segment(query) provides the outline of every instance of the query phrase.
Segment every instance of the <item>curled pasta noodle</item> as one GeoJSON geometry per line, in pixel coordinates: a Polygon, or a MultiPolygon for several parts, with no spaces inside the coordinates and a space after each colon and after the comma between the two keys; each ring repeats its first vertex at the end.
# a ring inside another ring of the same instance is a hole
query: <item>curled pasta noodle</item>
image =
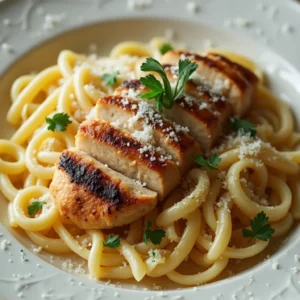
{"type": "Polygon", "coordinates": [[[23,89],[33,80],[34,76],[35,75],[25,75],[20,77],[15,80],[12,86],[10,95],[13,102],[17,99],[23,89]]]}
{"type": "Polygon", "coordinates": [[[115,58],[117,58],[122,55],[128,55],[133,56],[144,57],[151,56],[151,53],[148,48],[147,45],[137,42],[123,42],[118,44],[111,50],[110,57],[115,58]]]}
{"type": "Polygon", "coordinates": [[[215,261],[220,258],[229,243],[231,238],[232,226],[230,210],[224,206],[217,209],[217,211],[218,221],[216,229],[216,235],[214,240],[207,254],[207,256],[208,260],[215,261]]]}
{"type": "Polygon", "coordinates": [[[92,237],[92,246],[89,254],[88,261],[88,267],[91,275],[96,278],[99,279],[101,278],[101,270],[100,265],[102,257],[102,253],[104,237],[101,231],[89,231],[89,233],[92,237]]]}
{"type": "Polygon", "coordinates": [[[70,253],[71,249],[67,246],[63,240],[59,238],[50,238],[38,232],[26,231],[26,233],[31,240],[36,244],[41,247],[46,251],[52,253],[57,254],[70,253]]]}
{"type": "Polygon", "coordinates": [[[45,122],[45,118],[55,110],[57,103],[60,90],[61,89],[58,89],[47,98],[29,118],[24,122],[14,134],[10,140],[18,144],[23,144],[29,137],[33,135],[34,131],[39,128],[39,126],[43,124],[45,122]]]}
{"type": "Polygon", "coordinates": [[[175,248],[169,257],[163,265],[159,265],[152,271],[147,274],[151,277],[158,277],[166,274],[173,270],[185,259],[192,249],[196,241],[200,231],[201,219],[201,215],[198,209],[196,210],[187,216],[186,215],[187,224],[183,234],[180,241],[175,248]]]}
{"type": "Polygon", "coordinates": [[[13,212],[15,219],[19,226],[26,230],[35,232],[50,228],[58,218],[59,214],[56,206],[52,203],[50,195],[47,188],[39,186],[33,186],[19,191],[16,197],[13,202],[13,212]],[[34,218],[31,218],[27,216],[26,210],[30,200],[34,199],[38,199],[44,196],[48,200],[47,205],[43,205],[41,214],[34,218]]]}
{"type": "Polygon", "coordinates": [[[44,70],[29,83],[19,95],[17,99],[13,103],[7,115],[7,121],[16,126],[20,120],[22,108],[27,103],[31,102],[41,89],[47,85],[58,80],[62,76],[58,68],[59,67],[54,66],[44,70]]]}
{"type": "Polygon", "coordinates": [[[0,158],[0,172],[8,175],[19,174],[25,171],[26,167],[25,162],[25,158],[24,160],[25,153],[24,149],[20,146],[10,141],[2,140],[0,140],[0,149],[1,147],[0,153],[3,153],[14,157],[17,161],[13,162],[5,161],[4,160],[0,158]]]}
{"type": "Polygon", "coordinates": [[[168,278],[177,283],[184,285],[197,285],[205,283],[211,280],[219,275],[226,267],[228,263],[228,259],[224,258],[218,260],[209,268],[203,272],[199,272],[198,274],[192,275],[179,274],[178,272],[174,271],[171,272],[166,275],[168,278]]]}
{"type": "MultiPolygon", "coordinates": [[[[29,143],[26,150],[26,164],[29,171],[35,176],[42,179],[52,179],[55,169],[54,165],[46,166],[39,164],[37,159],[34,154],[37,153],[39,148],[44,140],[48,139],[52,137],[59,139],[63,139],[66,145],[66,148],[70,148],[74,146],[74,138],[66,133],[63,134],[55,132],[41,130],[36,133],[29,143]]],[[[51,152],[48,152],[48,159],[51,154],[51,152]]],[[[57,159],[56,153],[52,153],[55,157],[57,159]]],[[[54,163],[56,160],[48,161],[54,163]]]]}
{"type": "Polygon", "coordinates": [[[84,57],[77,54],[73,52],[68,50],[63,50],[65,51],[61,51],[58,58],[58,66],[60,71],[63,76],[67,78],[73,74],[73,70],[76,65],[76,63],[81,62],[85,60],[84,57]]]}
{"type": "Polygon", "coordinates": [[[84,87],[88,78],[90,70],[86,67],[81,67],[75,72],[74,77],[74,87],[76,95],[76,97],[80,106],[83,110],[88,111],[93,107],[93,104],[91,100],[85,90],[84,87]]]}
{"type": "Polygon", "coordinates": [[[18,192],[18,189],[15,188],[10,179],[8,175],[2,174],[0,174],[0,189],[3,194],[8,200],[12,202],[15,198],[18,192]]]}
{"type": "Polygon", "coordinates": [[[121,252],[128,262],[132,270],[132,273],[134,277],[137,281],[140,281],[146,274],[147,270],[146,266],[138,252],[129,243],[122,239],[121,240],[121,252]]]}
{"type": "Polygon", "coordinates": [[[273,207],[266,207],[253,202],[245,193],[242,188],[240,181],[240,174],[244,169],[249,168],[256,170],[257,169],[263,170],[264,175],[262,176],[267,176],[265,167],[260,167],[255,161],[251,160],[246,160],[235,163],[231,166],[228,172],[227,178],[229,191],[235,204],[240,208],[242,212],[250,218],[254,218],[259,212],[264,211],[271,221],[277,221],[283,218],[287,213],[290,208],[291,204],[291,192],[286,183],[278,178],[268,175],[268,186],[273,189],[279,195],[281,200],[281,204],[277,206],[273,207]]]}
{"type": "Polygon", "coordinates": [[[197,169],[193,169],[188,175],[193,179],[195,179],[198,181],[196,186],[193,192],[178,203],[177,203],[170,208],[163,211],[157,218],[157,225],[164,227],[181,218],[187,215],[201,205],[205,199],[208,193],[209,189],[209,179],[206,173],[201,171],[197,169]]]}
{"type": "Polygon", "coordinates": [[[56,221],[56,222],[53,226],[54,229],[59,236],[70,249],[77,254],[83,258],[87,260],[88,260],[90,252],[89,250],[84,247],[82,247],[79,243],[67,230],[60,221],[56,221]]]}

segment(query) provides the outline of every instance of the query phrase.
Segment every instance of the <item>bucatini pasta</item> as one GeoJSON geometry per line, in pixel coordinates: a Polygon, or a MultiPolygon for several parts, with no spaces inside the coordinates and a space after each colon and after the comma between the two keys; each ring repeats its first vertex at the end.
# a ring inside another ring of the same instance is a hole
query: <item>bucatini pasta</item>
{"type": "Polygon", "coordinates": [[[124,42],[115,46],[108,57],[84,56],[65,49],[59,54],[57,64],[34,75],[25,75],[17,79],[11,89],[12,104],[7,115],[7,121],[18,128],[10,140],[0,140],[0,190],[9,202],[8,208],[9,224],[13,227],[20,227],[34,243],[47,252],[57,254],[73,253],[86,260],[89,272],[96,279],[134,279],[139,282],[146,276],[157,278],[165,276],[177,284],[190,286],[202,284],[216,279],[227,267],[229,260],[241,260],[252,257],[263,251],[272,242],[255,239],[250,243],[243,237],[242,230],[249,227],[250,222],[259,212],[264,212],[275,231],[273,238],[286,235],[296,221],[300,219],[300,185],[299,174],[300,152],[295,150],[300,141],[300,134],[295,131],[293,118],[290,108],[263,86],[263,71],[247,58],[226,51],[212,50],[246,67],[256,74],[259,79],[258,91],[245,118],[256,125],[257,135],[254,139],[248,136],[228,134],[210,153],[219,155],[220,159],[217,170],[198,168],[192,169],[183,179],[183,184],[173,192],[157,207],[145,216],[117,230],[120,237],[119,246],[114,249],[104,246],[107,238],[114,230],[82,230],[69,220],[61,216],[49,192],[49,187],[55,171],[55,165],[64,149],[72,148],[75,144],[74,137],[82,120],[93,119],[96,100],[114,92],[114,88],[104,84],[101,75],[118,71],[117,85],[126,80],[139,79],[142,74],[140,68],[146,57],[153,57],[159,60],[161,56],[159,49],[164,41],[156,37],[148,44],[136,42],[124,42]],[[65,132],[54,132],[47,129],[45,119],[59,112],[68,114],[72,123],[65,132]],[[166,231],[160,244],[144,243],[143,235],[147,220],[166,231]],[[37,199],[46,202],[34,217],[28,216],[27,207],[37,199]],[[183,262],[195,265],[199,272],[182,274],[177,269],[183,262]]]}

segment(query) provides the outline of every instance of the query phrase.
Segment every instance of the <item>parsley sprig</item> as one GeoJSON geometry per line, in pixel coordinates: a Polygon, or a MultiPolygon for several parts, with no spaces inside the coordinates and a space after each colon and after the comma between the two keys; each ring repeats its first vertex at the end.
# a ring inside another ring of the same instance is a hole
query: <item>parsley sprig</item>
{"type": "Polygon", "coordinates": [[[101,76],[101,78],[106,86],[112,86],[116,85],[117,81],[117,76],[119,75],[119,71],[117,71],[110,73],[106,73],[101,76]]]}
{"type": "Polygon", "coordinates": [[[160,49],[159,49],[161,54],[163,55],[169,51],[173,50],[173,49],[172,45],[168,43],[165,43],[161,45],[160,49]]]}
{"type": "Polygon", "coordinates": [[[268,223],[269,219],[266,214],[262,211],[255,216],[253,220],[250,221],[250,225],[251,229],[243,228],[242,231],[243,236],[250,239],[249,243],[254,238],[261,240],[266,241],[270,240],[272,236],[275,231],[268,223]]]}
{"type": "Polygon", "coordinates": [[[152,223],[151,221],[147,221],[146,226],[146,228],[143,233],[143,240],[147,245],[149,239],[153,245],[159,245],[161,242],[163,237],[165,237],[165,231],[161,229],[151,230],[152,223]]]}
{"type": "Polygon", "coordinates": [[[55,131],[66,131],[67,128],[70,123],[71,125],[72,121],[70,119],[68,114],[64,113],[57,113],[51,118],[46,118],[46,122],[49,124],[47,128],[48,130],[55,131]]]}
{"type": "Polygon", "coordinates": [[[209,169],[214,170],[218,170],[217,166],[221,161],[221,159],[219,155],[215,154],[214,153],[211,157],[206,160],[203,156],[199,155],[195,157],[195,161],[201,166],[203,167],[207,167],[209,169]]]}
{"type": "Polygon", "coordinates": [[[233,117],[233,118],[230,119],[232,129],[244,135],[249,133],[251,138],[256,136],[256,126],[252,123],[246,120],[241,119],[233,117]]]}
{"type": "Polygon", "coordinates": [[[120,245],[120,239],[119,235],[110,235],[106,238],[108,239],[104,242],[103,243],[104,246],[110,248],[118,248],[120,245]]]}
{"type": "Polygon", "coordinates": [[[48,202],[42,201],[33,201],[29,206],[28,204],[27,211],[29,216],[32,216],[36,214],[43,206],[43,205],[47,203],[48,202]]]}
{"type": "Polygon", "coordinates": [[[156,60],[152,58],[147,58],[146,62],[141,65],[141,70],[147,72],[154,72],[159,74],[162,80],[163,84],[158,80],[151,74],[144,77],[140,79],[144,86],[146,86],[150,91],[145,93],[140,96],[144,99],[150,100],[155,99],[155,108],[161,113],[163,108],[170,109],[172,108],[173,104],[182,94],[184,90],[185,84],[193,72],[197,69],[198,65],[194,62],[192,62],[187,59],[183,60],[179,60],[178,69],[178,78],[174,90],[173,90],[162,65],[156,60]]]}

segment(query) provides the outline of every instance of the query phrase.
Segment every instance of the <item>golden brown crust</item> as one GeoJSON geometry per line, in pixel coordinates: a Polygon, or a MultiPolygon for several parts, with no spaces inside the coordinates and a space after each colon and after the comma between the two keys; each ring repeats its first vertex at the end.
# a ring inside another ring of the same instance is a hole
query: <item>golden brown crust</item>
{"type": "Polygon", "coordinates": [[[191,60],[201,62],[206,66],[217,71],[217,72],[221,73],[235,83],[241,91],[245,91],[248,87],[248,82],[243,79],[236,71],[235,69],[230,68],[230,65],[226,65],[225,66],[224,61],[217,59],[219,57],[212,55],[205,55],[207,56],[192,53],[184,51],[173,51],[175,55],[184,56],[191,59],[191,60]]]}
{"type": "Polygon", "coordinates": [[[213,53],[209,53],[208,56],[210,57],[214,57],[223,62],[223,63],[228,65],[229,67],[243,75],[243,76],[250,84],[254,85],[258,84],[259,80],[257,76],[250,70],[246,68],[241,65],[234,62],[223,56],[219,54],[213,53]]]}
{"type": "MultiPolygon", "coordinates": [[[[168,143],[175,148],[179,149],[180,153],[185,153],[187,149],[194,146],[195,142],[193,138],[183,131],[177,130],[175,125],[171,122],[161,117],[160,116],[159,122],[153,122],[150,118],[148,121],[152,128],[160,132],[167,137],[167,133],[172,131],[175,132],[178,139],[178,141],[174,139],[169,139],[168,143]]],[[[121,108],[126,111],[131,113],[132,116],[136,115],[138,111],[138,106],[139,102],[135,100],[128,97],[116,96],[107,96],[100,99],[99,98],[98,103],[108,103],[116,106],[121,108]],[[133,108],[133,104],[137,104],[134,106],[133,108]]]]}
{"type": "Polygon", "coordinates": [[[132,193],[130,185],[128,186],[118,178],[115,178],[94,165],[93,160],[89,160],[78,153],[73,151],[65,150],[62,155],[50,187],[50,191],[61,214],[68,219],[70,219],[79,227],[84,229],[99,228],[110,228],[127,224],[153,209],[156,204],[156,193],[149,191],[149,195],[139,195],[138,197],[132,193]]]}
{"type": "Polygon", "coordinates": [[[146,165],[150,169],[158,171],[164,170],[168,164],[171,164],[168,160],[163,162],[159,160],[161,154],[153,151],[145,150],[141,153],[140,149],[144,148],[144,145],[133,138],[129,134],[124,131],[114,127],[109,124],[109,122],[96,120],[90,120],[82,123],[77,134],[85,136],[95,140],[100,143],[104,143],[120,151],[128,160],[133,161],[137,160],[141,162],[146,165]]]}

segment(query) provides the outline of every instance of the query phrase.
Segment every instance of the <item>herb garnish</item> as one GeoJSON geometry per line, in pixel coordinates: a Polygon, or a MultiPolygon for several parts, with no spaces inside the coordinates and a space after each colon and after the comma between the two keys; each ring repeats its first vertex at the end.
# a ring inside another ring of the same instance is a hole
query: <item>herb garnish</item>
{"type": "Polygon", "coordinates": [[[268,223],[269,218],[268,218],[266,214],[262,211],[255,216],[253,220],[250,221],[251,230],[243,227],[242,232],[243,236],[247,238],[250,238],[250,243],[253,238],[256,238],[260,240],[266,241],[270,240],[272,236],[275,231],[268,223]]]}
{"type": "Polygon", "coordinates": [[[171,85],[163,68],[161,64],[156,60],[152,58],[147,58],[146,62],[141,65],[141,70],[147,72],[155,72],[159,74],[163,82],[163,86],[152,74],[147,76],[140,79],[144,86],[145,86],[151,90],[140,96],[143,98],[150,100],[155,99],[155,108],[161,113],[163,108],[170,109],[172,108],[173,104],[182,94],[184,90],[185,85],[187,81],[193,72],[197,69],[198,65],[194,62],[192,62],[187,59],[183,60],[179,60],[178,69],[178,78],[174,90],[172,90],[171,85]]]}
{"type": "Polygon", "coordinates": [[[203,156],[199,155],[195,157],[195,161],[201,166],[206,167],[209,169],[214,170],[218,170],[217,166],[221,161],[221,159],[219,155],[215,154],[214,153],[211,157],[206,160],[203,156]]]}
{"type": "Polygon", "coordinates": [[[47,203],[48,202],[42,201],[33,201],[29,206],[28,204],[27,211],[29,216],[31,216],[37,213],[43,206],[43,205],[47,203]]]}
{"type": "Polygon", "coordinates": [[[55,131],[66,131],[67,128],[69,124],[73,123],[72,122],[69,118],[69,115],[65,113],[57,113],[51,118],[46,118],[46,122],[49,124],[47,128],[48,130],[55,131]]]}
{"type": "Polygon", "coordinates": [[[118,248],[120,245],[120,239],[119,235],[110,235],[106,238],[108,239],[104,242],[103,241],[103,246],[110,248],[118,248]]]}
{"type": "Polygon", "coordinates": [[[246,120],[241,119],[233,117],[233,118],[230,119],[231,125],[233,130],[238,132],[244,135],[249,133],[250,135],[250,137],[255,137],[256,133],[256,126],[252,123],[246,120]]]}
{"type": "Polygon", "coordinates": [[[161,51],[159,52],[163,55],[169,51],[173,50],[173,49],[172,45],[168,43],[166,43],[162,44],[162,45],[159,50],[161,51]]]}
{"type": "Polygon", "coordinates": [[[111,74],[107,73],[103,74],[101,77],[104,82],[106,86],[112,86],[116,85],[117,81],[117,76],[119,75],[119,71],[117,71],[110,73],[111,74]]]}
{"type": "Polygon", "coordinates": [[[161,229],[151,230],[152,223],[151,221],[147,221],[146,226],[146,228],[143,233],[143,239],[146,245],[147,244],[149,239],[153,245],[159,245],[161,242],[163,237],[165,237],[165,231],[161,229]]]}

